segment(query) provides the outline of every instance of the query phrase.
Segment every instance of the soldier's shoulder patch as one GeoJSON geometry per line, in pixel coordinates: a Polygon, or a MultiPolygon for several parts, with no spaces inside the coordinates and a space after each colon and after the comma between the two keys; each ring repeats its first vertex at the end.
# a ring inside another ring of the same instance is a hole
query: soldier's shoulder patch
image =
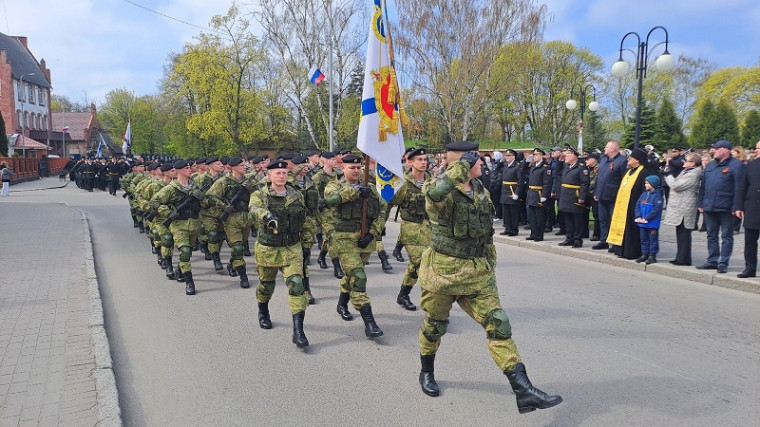
{"type": "Polygon", "coordinates": [[[546,175],[551,175],[552,173],[551,169],[547,169],[546,173],[548,174],[546,175]]]}
{"type": "Polygon", "coordinates": [[[588,175],[589,171],[587,169],[583,169],[583,173],[584,175],[588,175]]]}

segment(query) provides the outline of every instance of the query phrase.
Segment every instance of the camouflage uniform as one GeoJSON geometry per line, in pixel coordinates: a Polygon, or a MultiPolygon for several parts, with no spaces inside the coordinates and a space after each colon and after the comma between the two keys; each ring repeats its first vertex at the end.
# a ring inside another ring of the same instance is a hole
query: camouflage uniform
{"type": "MultiPolygon", "coordinates": [[[[222,238],[224,231],[223,225],[220,219],[222,212],[221,207],[206,203],[202,208],[200,214],[201,232],[200,237],[201,243],[207,250],[206,260],[213,260],[216,270],[218,271],[223,269],[220,259],[220,254],[222,238]]],[[[220,172],[216,178],[212,176],[210,172],[208,171],[198,175],[197,185],[202,188],[206,187],[215,179],[219,181],[225,176],[225,172],[220,172]]]]}
{"type": "Polygon", "coordinates": [[[451,307],[456,301],[467,314],[484,327],[487,333],[488,345],[492,357],[502,371],[511,370],[520,360],[517,348],[511,338],[511,330],[508,318],[501,306],[494,271],[496,256],[493,240],[493,219],[495,212],[488,190],[483,187],[479,180],[472,180],[472,191],[469,195],[463,184],[468,180],[470,167],[467,162],[458,161],[449,165],[442,177],[427,181],[423,187],[426,199],[426,209],[432,225],[431,246],[423,252],[419,271],[421,291],[421,307],[427,314],[419,333],[420,348],[423,356],[435,354],[446,331],[451,307]]]}
{"type": "Polygon", "coordinates": [[[303,278],[310,303],[314,302],[310,287],[309,278],[309,270],[307,265],[311,254],[311,249],[315,242],[315,236],[318,232],[318,223],[317,219],[319,199],[320,201],[319,191],[311,178],[308,174],[300,180],[294,177],[293,182],[294,187],[300,191],[304,199],[305,204],[306,216],[301,235],[301,239],[303,258],[303,278]]]}
{"type": "MultiPolygon", "coordinates": [[[[324,195],[325,189],[330,182],[336,182],[344,175],[340,169],[335,169],[330,173],[322,169],[314,175],[313,179],[316,187],[319,192],[321,209],[318,209],[318,222],[322,225],[323,242],[320,253],[320,262],[324,263],[324,256],[328,252],[334,264],[336,278],[342,278],[343,274],[333,240],[334,228],[334,209],[322,203],[325,197],[324,195]]],[[[321,268],[327,268],[327,265],[321,264],[321,268]]]]}

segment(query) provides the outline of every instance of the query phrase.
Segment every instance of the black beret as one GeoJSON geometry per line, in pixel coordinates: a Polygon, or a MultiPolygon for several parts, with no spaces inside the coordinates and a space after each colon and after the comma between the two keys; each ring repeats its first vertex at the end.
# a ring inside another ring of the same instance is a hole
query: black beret
{"type": "Polygon", "coordinates": [[[227,163],[230,166],[236,166],[243,162],[243,161],[242,157],[238,156],[236,156],[231,158],[230,158],[227,163]]]}
{"type": "Polygon", "coordinates": [[[181,169],[187,166],[191,165],[191,163],[190,162],[183,159],[178,159],[180,160],[176,160],[173,164],[173,167],[176,169],[181,169]]]}
{"type": "Polygon", "coordinates": [[[427,152],[426,148],[422,147],[421,148],[413,149],[408,154],[407,158],[410,159],[415,158],[413,157],[421,155],[425,155],[428,153],[427,152]]]}
{"type": "Polygon", "coordinates": [[[632,157],[637,160],[642,164],[646,164],[648,160],[648,153],[644,150],[639,147],[637,147],[632,150],[630,157],[632,157]]]}
{"type": "Polygon", "coordinates": [[[291,161],[292,163],[296,165],[306,163],[308,160],[309,159],[305,156],[299,154],[299,155],[294,156],[291,161]]]}
{"type": "Polygon", "coordinates": [[[569,151],[573,153],[574,155],[578,156],[579,154],[579,152],[573,147],[569,144],[565,144],[564,149],[564,151],[569,151]]]}
{"type": "Polygon", "coordinates": [[[267,159],[263,156],[254,156],[252,160],[253,163],[259,163],[267,159]]]}
{"type": "Polygon", "coordinates": [[[254,160],[256,156],[254,155],[249,155],[247,158],[247,160],[252,161],[254,160]]]}
{"type": "Polygon", "coordinates": [[[276,160],[278,161],[274,161],[270,162],[267,166],[267,169],[271,170],[274,169],[287,169],[287,164],[288,163],[283,160],[276,160]]]}
{"type": "Polygon", "coordinates": [[[321,154],[321,158],[322,157],[326,159],[334,158],[336,154],[335,152],[330,151],[326,151],[321,154]]]}
{"type": "Polygon", "coordinates": [[[600,157],[598,153],[593,152],[586,155],[586,159],[592,158],[598,161],[600,157]]]}
{"type": "Polygon", "coordinates": [[[263,154],[262,156],[264,159],[268,159],[271,157],[267,154],[263,154]]]}
{"type": "Polygon", "coordinates": [[[286,160],[291,160],[297,155],[294,153],[284,153],[277,156],[281,159],[286,160]]]}
{"type": "Polygon", "coordinates": [[[362,157],[357,155],[351,154],[349,154],[342,158],[343,163],[356,164],[361,164],[362,160],[362,157]]]}
{"type": "Polygon", "coordinates": [[[463,141],[454,142],[450,143],[445,146],[446,149],[452,151],[464,151],[462,152],[477,150],[479,146],[478,142],[463,141]]]}
{"type": "Polygon", "coordinates": [[[535,148],[534,148],[533,152],[534,156],[536,154],[545,155],[546,153],[543,149],[537,147],[535,148]]]}
{"type": "Polygon", "coordinates": [[[222,164],[227,165],[229,161],[229,157],[228,156],[224,156],[219,159],[222,163],[222,164]]]}
{"type": "Polygon", "coordinates": [[[411,148],[407,148],[404,153],[407,154],[415,150],[415,147],[409,147],[411,148]]]}
{"type": "Polygon", "coordinates": [[[515,157],[517,156],[517,152],[515,150],[511,149],[507,149],[506,151],[505,149],[505,155],[510,154],[515,157]]]}
{"type": "Polygon", "coordinates": [[[209,165],[217,161],[219,161],[219,158],[216,156],[210,156],[212,157],[207,157],[205,161],[206,164],[209,165]]]}
{"type": "Polygon", "coordinates": [[[161,165],[160,170],[163,172],[167,172],[173,169],[174,169],[173,163],[169,162],[168,162],[161,165]]]}
{"type": "Polygon", "coordinates": [[[196,164],[200,164],[205,163],[206,158],[204,157],[198,157],[195,161],[196,164]]]}
{"type": "Polygon", "coordinates": [[[143,162],[138,161],[132,166],[135,167],[140,166],[144,166],[143,162]]]}
{"type": "Polygon", "coordinates": [[[676,145],[672,147],[671,146],[671,150],[675,150],[682,151],[686,150],[686,148],[680,145],[676,145]]]}
{"type": "Polygon", "coordinates": [[[348,155],[352,153],[351,149],[344,149],[346,150],[341,150],[339,153],[342,155],[348,155]]]}
{"type": "Polygon", "coordinates": [[[151,165],[150,163],[146,169],[149,171],[152,171],[156,169],[160,164],[158,163],[151,163],[151,165]]]}
{"type": "Polygon", "coordinates": [[[319,152],[315,150],[312,150],[308,151],[304,154],[307,157],[309,157],[320,154],[319,153],[319,152]]]}

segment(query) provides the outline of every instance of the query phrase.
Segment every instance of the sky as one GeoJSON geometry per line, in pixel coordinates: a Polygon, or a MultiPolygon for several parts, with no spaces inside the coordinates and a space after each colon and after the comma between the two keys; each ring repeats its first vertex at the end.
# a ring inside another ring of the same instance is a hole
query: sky
{"type": "MultiPolygon", "coordinates": [[[[0,33],[27,36],[30,49],[38,60],[45,59],[52,76],[53,94],[63,95],[76,102],[102,104],[108,91],[119,88],[130,90],[138,96],[157,93],[168,57],[173,52],[180,52],[184,44],[192,41],[215,15],[225,14],[231,2],[224,0],[0,0],[0,33]]],[[[760,3],[756,0],[547,0],[539,2],[547,5],[551,18],[544,34],[545,40],[564,40],[589,49],[604,59],[607,69],[617,58],[621,40],[627,32],[637,32],[643,39],[654,26],[664,26],[669,32],[669,50],[676,58],[679,54],[708,59],[720,67],[760,65],[760,3]]],[[[665,33],[658,29],[650,36],[650,47],[665,40],[665,33]]],[[[636,49],[635,37],[629,35],[622,48],[636,49]]],[[[628,51],[623,58],[633,62],[634,55],[628,51]]],[[[653,52],[654,57],[663,51],[661,46],[653,52]]],[[[389,8],[395,8],[395,0],[389,0],[389,8]]]]}

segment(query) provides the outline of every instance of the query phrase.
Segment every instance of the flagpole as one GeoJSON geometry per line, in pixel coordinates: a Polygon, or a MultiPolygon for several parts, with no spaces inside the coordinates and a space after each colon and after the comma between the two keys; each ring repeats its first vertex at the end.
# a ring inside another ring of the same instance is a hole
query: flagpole
{"type": "Polygon", "coordinates": [[[333,129],[334,125],[333,120],[333,30],[333,24],[332,3],[330,3],[330,24],[329,47],[329,53],[330,57],[329,64],[329,68],[328,72],[330,76],[328,80],[329,86],[329,150],[334,151],[333,129]]]}

